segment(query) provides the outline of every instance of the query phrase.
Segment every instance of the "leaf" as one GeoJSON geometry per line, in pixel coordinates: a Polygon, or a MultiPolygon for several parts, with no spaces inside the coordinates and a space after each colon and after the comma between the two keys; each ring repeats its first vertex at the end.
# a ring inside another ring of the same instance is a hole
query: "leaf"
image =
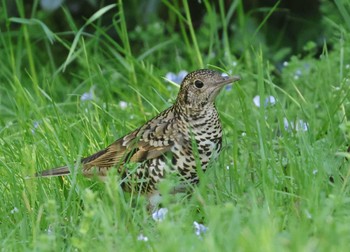
{"type": "Polygon", "coordinates": [[[32,25],[39,25],[42,29],[46,35],[51,44],[55,41],[55,37],[56,35],[48,28],[46,24],[45,24],[41,21],[37,19],[28,19],[13,17],[12,17],[8,19],[10,20],[8,21],[21,24],[32,25]]]}
{"type": "Polygon", "coordinates": [[[63,71],[64,71],[68,64],[72,61],[72,57],[74,52],[76,48],[81,35],[86,26],[90,24],[99,18],[103,15],[108,11],[116,6],[116,4],[113,4],[106,6],[99,10],[90,17],[87,21],[77,33],[74,39],[68,55],[63,65],[63,71]]]}

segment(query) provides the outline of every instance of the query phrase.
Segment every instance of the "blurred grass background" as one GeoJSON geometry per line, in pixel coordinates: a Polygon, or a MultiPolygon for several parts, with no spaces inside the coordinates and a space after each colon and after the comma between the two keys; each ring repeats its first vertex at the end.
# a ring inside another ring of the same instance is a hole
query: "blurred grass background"
{"type": "Polygon", "coordinates": [[[0,10],[0,179],[0,238],[0,246],[3,251],[107,250],[136,251],[143,250],[158,251],[347,251],[350,244],[349,187],[349,149],[350,125],[347,119],[349,115],[350,65],[349,55],[350,5],[347,0],[275,1],[155,1],[3,1],[0,10]],[[176,98],[178,87],[164,78],[181,79],[180,71],[192,71],[203,67],[217,69],[230,74],[241,74],[242,82],[224,90],[216,101],[224,127],[224,149],[218,160],[205,175],[191,198],[168,196],[170,180],[160,186],[168,212],[163,222],[155,222],[146,210],[146,200],[142,197],[121,192],[115,173],[110,175],[106,183],[84,179],[79,173],[66,178],[38,179],[24,179],[36,171],[64,164],[74,165],[73,161],[94,152],[134,129],[171,104],[176,98]],[[194,220],[209,229],[197,237],[193,224],[194,220]]]}

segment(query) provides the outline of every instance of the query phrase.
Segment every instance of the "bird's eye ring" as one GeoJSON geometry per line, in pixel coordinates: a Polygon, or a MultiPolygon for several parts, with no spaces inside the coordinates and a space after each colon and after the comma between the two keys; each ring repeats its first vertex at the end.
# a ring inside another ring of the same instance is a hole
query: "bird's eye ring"
{"type": "Polygon", "coordinates": [[[200,88],[201,88],[205,85],[204,84],[202,81],[198,80],[197,79],[194,83],[195,87],[200,88]]]}

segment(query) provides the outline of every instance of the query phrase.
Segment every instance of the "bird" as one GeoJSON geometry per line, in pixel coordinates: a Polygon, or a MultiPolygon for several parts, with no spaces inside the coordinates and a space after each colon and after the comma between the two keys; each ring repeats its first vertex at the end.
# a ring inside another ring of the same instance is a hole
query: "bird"
{"type": "MultiPolygon", "coordinates": [[[[116,169],[121,179],[122,190],[129,191],[135,190],[147,196],[152,207],[157,204],[160,194],[158,186],[169,174],[175,174],[180,180],[173,192],[182,191],[192,185],[196,185],[199,181],[198,166],[204,172],[207,168],[211,160],[218,156],[222,148],[222,127],[217,109],[215,105],[215,99],[223,87],[241,79],[238,75],[228,76],[217,71],[208,69],[199,69],[186,75],[181,84],[179,92],[173,105],[128,134],[118,139],[105,148],[87,157],[81,159],[78,168],[84,176],[106,178],[109,169],[116,169]],[[135,165],[130,168],[131,163],[135,165]]],[[[72,172],[67,165],[51,169],[37,172],[36,177],[64,176],[72,172]]]]}

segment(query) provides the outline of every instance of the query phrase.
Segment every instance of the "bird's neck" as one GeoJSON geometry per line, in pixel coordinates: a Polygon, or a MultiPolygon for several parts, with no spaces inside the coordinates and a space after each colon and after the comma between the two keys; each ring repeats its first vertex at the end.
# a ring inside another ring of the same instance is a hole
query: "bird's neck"
{"type": "Polygon", "coordinates": [[[191,124],[196,124],[200,121],[202,121],[205,119],[211,118],[213,117],[218,118],[218,113],[217,111],[214,103],[210,103],[205,105],[205,106],[196,107],[185,105],[178,104],[176,103],[173,108],[175,116],[191,124]]]}

